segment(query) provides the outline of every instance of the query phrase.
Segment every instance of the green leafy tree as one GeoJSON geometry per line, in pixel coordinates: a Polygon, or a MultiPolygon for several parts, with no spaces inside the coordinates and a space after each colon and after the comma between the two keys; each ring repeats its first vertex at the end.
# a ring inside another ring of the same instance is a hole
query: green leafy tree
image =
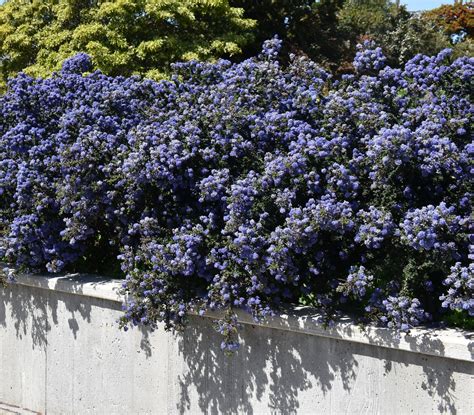
{"type": "MultiPolygon", "coordinates": [[[[419,53],[430,55],[435,54],[446,47],[453,47],[451,35],[456,34],[459,40],[459,33],[469,33],[469,20],[467,11],[473,6],[462,5],[446,6],[424,13],[409,13],[404,6],[401,6],[399,1],[381,0],[347,0],[338,15],[338,30],[343,33],[347,40],[346,61],[341,64],[342,68],[350,68],[350,62],[355,51],[355,45],[361,40],[365,38],[373,39],[383,50],[391,66],[401,66],[415,55],[419,53]],[[446,28],[447,22],[450,28],[446,28]]],[[[454,45],[454,56],[472,55],[472,44],[466,35],[466,42],[459,43],[454,45]]]]}
{"type": "Polygon", "coordinates": [[[436,54],[443,49],[451,46],[448,36],[435,24],[419,15],[415,14],[408,19],[400,19],[392,30],[380,34],[376,37],[377,43],[381,45],[389,61],[389,64],[393,66],[402,65],[414,56],[420,53],[428,55],[432,55],[436,54]]]}
{"type": "Polygon", "coordinates": [[[453,58],[457,58],[463,56],[467,56],[474,57],[474,41],[470,38],[466,38],[464,41],[456,43],[453,47],[453,58]]]}
{"type": "Polygon", "coordinates": [[[63,60],[80,51],[90,54],[97,68],[108,74],[115,75],[143,74],[148,77],[159,78],[165,75],[171,62],[195,59],[212,61],[219,57],[231,57],[241,53],[243,47],[252,40],[255,22],[243,16],[243,9],[232,7],[227,0],[120,0],[112,1],[90,0],[9,0],[0,7],[0,59],[3,81],[21,71],[37,76],[46,76],[59,68],[63,60]]]}
{"type": "Polygon", "coordinates": [[[344,49],[344,34],[338,28],[338,13],[345,1],[343,0],[231,0],[231,5],[245,9],[245,16],[257,22],[255,41],[246,47],[245,56],[253,56],[258,53],[264,41],[277,35],[282,39],[284,48],[282,56],[286,56],[288,52],[306,55],[318,63],[334,64],[339,61],[344,49]]]}
{"type": "Polygon", "coordinates": [[[339,14],[339,30],[345,31],[347,39],[353,41],[357,41],[358,37],[366,35],[375,35],[383,33],[394,28],[401,19],[409,19],[409,14],[405,7],[401,7],[396,2],[385,0],[347,0],[344,5],[339,14]]]}
{"type": "Polygon", "coordinates": [[[388,0],[345,0],[337,15],[336,30],[344,40],[343,47],[338,64],[338,72],[353,72],[352,62],[356,49],[356,45],[363,40],[368,39],[373,39],[380,43],[379,35],[392,31],[400,20],[404,20],[408,18],[409,14],[404,7],[400,7],[399,4],[388,0]]]}

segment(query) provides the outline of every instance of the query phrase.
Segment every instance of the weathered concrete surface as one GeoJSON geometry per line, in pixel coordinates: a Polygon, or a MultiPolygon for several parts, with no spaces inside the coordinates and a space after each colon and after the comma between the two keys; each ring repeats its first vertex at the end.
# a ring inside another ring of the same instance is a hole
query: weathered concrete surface
{"type": "Polygon", "coordinates": [[[422,414],[443,413],[474,414],[474,380],[473,341],[454,331],[429,332],[420,330],[413,335],[399,340],[388,337],[387,331],[361,331],[346,321],[327,333],[317,324],[300,316],[274,319],[265,327],[244,323],[242,330],[242,349],[232,358],[225,357],[219,350],[220,338],[212,328],[212,319],[193,317],[186,332],[172,335],[160,329],[152,333],[145,330],[118,331],[116,322],[121,313],[116,290],[118,284],[91,277],[69,277],[59,278],[24,277],[0,293],[0,413],[96,414],[241,413],[245,414],[290,413],[309,414],[422,414]]]}

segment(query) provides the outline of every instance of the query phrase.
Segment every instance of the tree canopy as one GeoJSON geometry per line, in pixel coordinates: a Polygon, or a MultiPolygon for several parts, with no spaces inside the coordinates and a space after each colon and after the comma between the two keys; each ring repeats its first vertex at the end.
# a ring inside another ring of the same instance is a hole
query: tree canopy
{"type": "Polygon", "coordinates": [[[417,53],[434,54],[447,47],[455,46],[454,56],[473,55],[473,5],[459,2],[451,6],[444,6],[423,14],[411,14],[397,1],[387,0],[116,0],[9,0],[0,6],[0,90],[4,89],[6,80],[21,71],[31,75],[44,77],[59,69],[63,61],[79,52],[84,52],[92,56],[94,67],[109,75],[125,75],[139,74],[152,79],[167,78],[171,62],[191,60],[212,61],[222,57],[237,61],[258,54],[262,43],[276,35],[282,40],[282,56],[287,57],[290,53],[305,55],[319,64],[339,73],[354,70],[352,63],[357,43],[367,39],[373,40],[382,47],[390,65],[401,66],[417,53]]]}
{"type": "Polygon", "coordinates": [[[322,0],[318,1],[310,0],[231,0],[231,4],[245,10],[244,16],[256,20],[255,41],[245,49],[245,56],[251,56],[258,53],[264,41],[278,35],[283,41],[283,56],[288,52],[306,55],[318,63],[335,64],[341,59],[345,49],[345,33],[341,31],[338,25],[338,14],[344,4],[344,0],[322,0]]]}
{"type": "Polygon", "coordinates": [[[243,9],[230,6],[228,0],[123,0],[111,1],[89,0],[10,0],[0,7],[0,61],[4,80],[20,71],[37,76],[45,76],[58,69],[65,59],[79,52],[87,52],[93,59],[95,67],[110,75],[142,74],[154,78],[160,78],[166,73],[171,62],[195,59],[211,61],[218,57],[240,54],[243,48],[252,38],[255,21],[243,17],[243,9]]]}
{"type": "Polygon", "coordinates": [[[462,39],[466,36],[468,38],[472,40],[474,36],[474,3],[463,4],[462,2],[457,2],[452,5],[443,5],[426,13],[425,16],[431,19],[444,29],[448,34],[456,36],[462,39]]]}

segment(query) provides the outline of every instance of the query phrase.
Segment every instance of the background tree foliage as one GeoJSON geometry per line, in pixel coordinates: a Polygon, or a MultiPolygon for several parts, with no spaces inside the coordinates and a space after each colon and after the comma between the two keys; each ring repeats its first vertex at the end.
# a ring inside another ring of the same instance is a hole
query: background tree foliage
{"type": "Polygon", "coordinates": [[[345,33],[341,32],[338,22],[338,14],[344,4],[344,0],[231,0],[232,5],[246,10],[244,16],[257,21],[254,42],[245,49],[245,57],[253,56],[259,52],[264,41],[278,35],[283,41],[283,57],[289,53],[304,54],[319,63],[332,65],[339,62],[345,51],[345,33]]]}
{"type": "Polygon", "coordinates": [[[339,70],[346,71],[352,71],[352,61],[355,51],[357,43],[364,39],[376,39],[379,44],[382,36],[382,35],[391,31],[396,27],[399,22],[408,18],[409,14],[404,7],[399,7],[391,1],[383,0],[346,0],[343,5],[338,14],[337,31],[342,34],[345,39],[345,48],[338,62],[339,70]]]}
{"type": "Polygon", "coordinates": [[[474,3],[470,2],[466,4],[459,1],[452,5],[443,5],[440,7],[432,10],[425,13],[425,16],[433,21],[444,29],[446,33],[456,36],[462,39],[466,36],[471,40],[474,36],[474,3]]]}
{"type": "Polygon", "coordinates": [[[357,37],[363,35],[377,35],[388,31],[395,27],[400,20],[404,20],[408,18],[409,14],[404,7],[397,6],[394,2],[385,0],[347,0],[344,5],[339,14],[339,30],[345,31],[348,39],[352,41],[357,40],[357,37]]]}
{"type": "Polygon", "coordinates": [[[455,47],[454,56],[473,55],[473,5],[459,2],[451,6],[444,6],[426,13],[410,13],[398,1],[384,0],[85,0],[10,0],[0,7],[0,90],[4,88],[6,79],[20,71],[37,76],[46,76],[59,68],[65,59],[81,51],[93,56],[95,67],[110,75],[123,75],[140,74],[156,79],[167,76],[170,62],[194,59],[212,61],[220,57],[237,60],[256,55],[264,41],[278,35],[283,41],[282,59],[287,58],[289,53],[305,55],[314,61],[336,72],[353,71],[352,63],[357,43],[365,39],[373,39],[382,48],[391,66],[402,65],[417,53],[434,54],[447,47],[455,47]]]}
{"type": "MultiPolygon", "coordinates": [[[[453,30],[447,30],[442,21],[419,13],[410,13],[399,1],[381,0],[231,0],[231,5],[245,9],[244,16],[257,21],[254,42],[248,44],[244,50],[244,56],[252,56],[258,53],[261,43],[276,34],[284,41],[284,51],[282,56],[287,56],[288,52],[307,55],[313,60],[333,70],[340,72],[353,71],[352,63],[357,43],[365,39],[373,39],[383,49],[391,66],[401,66],[418,53],[435,54],[444,48],[452,46],[450,36],[453,30]]],[[[472,54],[464,42],[455,46],[455,55],[472,54]]],[[[453,27],[459,24],[466,28],[466,13],[455,13],[454,19],[460,19],[460,23],[450,22],[453,27]]],[[[468,10],[468,6],[452,6],[456,11],[460,7],[468,10]]]]}
{"type": "Polygon", "coordinates": [[[21,70],[36,76],[45,76],[58,69],[64,60],[80,51],[85,52],[92,56],[96,67],[111,75],[128,75],[137,73],[158,79],[164,74],[171,62],[190,59],[211,60],[223,56],[231,56],[241,53],[242,49],[253,37],[254,21],[243,17],[243,10],[229,5],[228,0],[121,0],[111,1],[89,0],[10,0],[0,7],[0,51],[1,67],[4,80],[21,70]]]}
{"type": "Polygon", "coordinates": [[[473,3],[464,5],[459,2],[453,5],[443,6],[430,12],[420,13],[409,13],[404,6],[401,6],[399,1],[378,0],[347,0],[338,14],[338,31],[344,33],[348,46],[345,56],[341,58],[341,63],[346,65],[350,62],[355,50],[355,45],[365,38],[373,39],[377,44],[381,46],[391,66],[401,66],[418,53],[433,55],[445,48],[450,47],[454,49],[454,57],[465,55],[473,56],[473,47],[471,42],[473,19],[473,3]]]}
{"type": "Polygon", "coordinates": [[[454,5],[445,5],[427,12],[422,16],[431,21],[437,26],[442,28],[444,32],[449,36],[454,50],[454,57],[465,56],[474,56],[474,2],[468,2],[464,5],[462,1],[455,1],[454,5]]]}
{"type": "Polygon", "coordinates": [[[442,30],[430,21],[419,15],[414,15],[410,17],[399,19],[394,26],[384,33],[381,33],[376,36],[377,43],[383,46],[384,51],[391,66],[395,66],[402,65],[415,55],[419,53],[430,55],[434,55],[442,50],[451,46],[448,36],[445,35],[442,30]]]}

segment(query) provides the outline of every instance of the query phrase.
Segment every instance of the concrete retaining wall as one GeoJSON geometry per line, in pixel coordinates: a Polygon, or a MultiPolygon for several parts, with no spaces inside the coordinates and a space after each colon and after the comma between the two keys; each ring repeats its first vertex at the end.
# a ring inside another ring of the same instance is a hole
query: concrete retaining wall
{"type": "Polygon", "coordinates": [[[184,333],[170,334],[161,329],[154,332],[138,329],[125,332],[118,330],[116,322],[121,313],[117,282],[88,276],[42,277],[24,276],[5,290],[0,289],[0,413],[43,414],[126,414],[225,413],[262,414],[273,413],[292,414],[424,414],[441,413],[474,414],[474,341],[463,333],[451,330],[418,330],[398,340],[385,329],[361,330],[347,321],[341,321],[328,332],[314,321],[308,310],[301,309],[288,316],[282,315],[259,327],[243,314],[242,347],[235,357],[227,358],[219,351],[220,337],[212,329],[212,318],[194,317],[184,333]]]}

